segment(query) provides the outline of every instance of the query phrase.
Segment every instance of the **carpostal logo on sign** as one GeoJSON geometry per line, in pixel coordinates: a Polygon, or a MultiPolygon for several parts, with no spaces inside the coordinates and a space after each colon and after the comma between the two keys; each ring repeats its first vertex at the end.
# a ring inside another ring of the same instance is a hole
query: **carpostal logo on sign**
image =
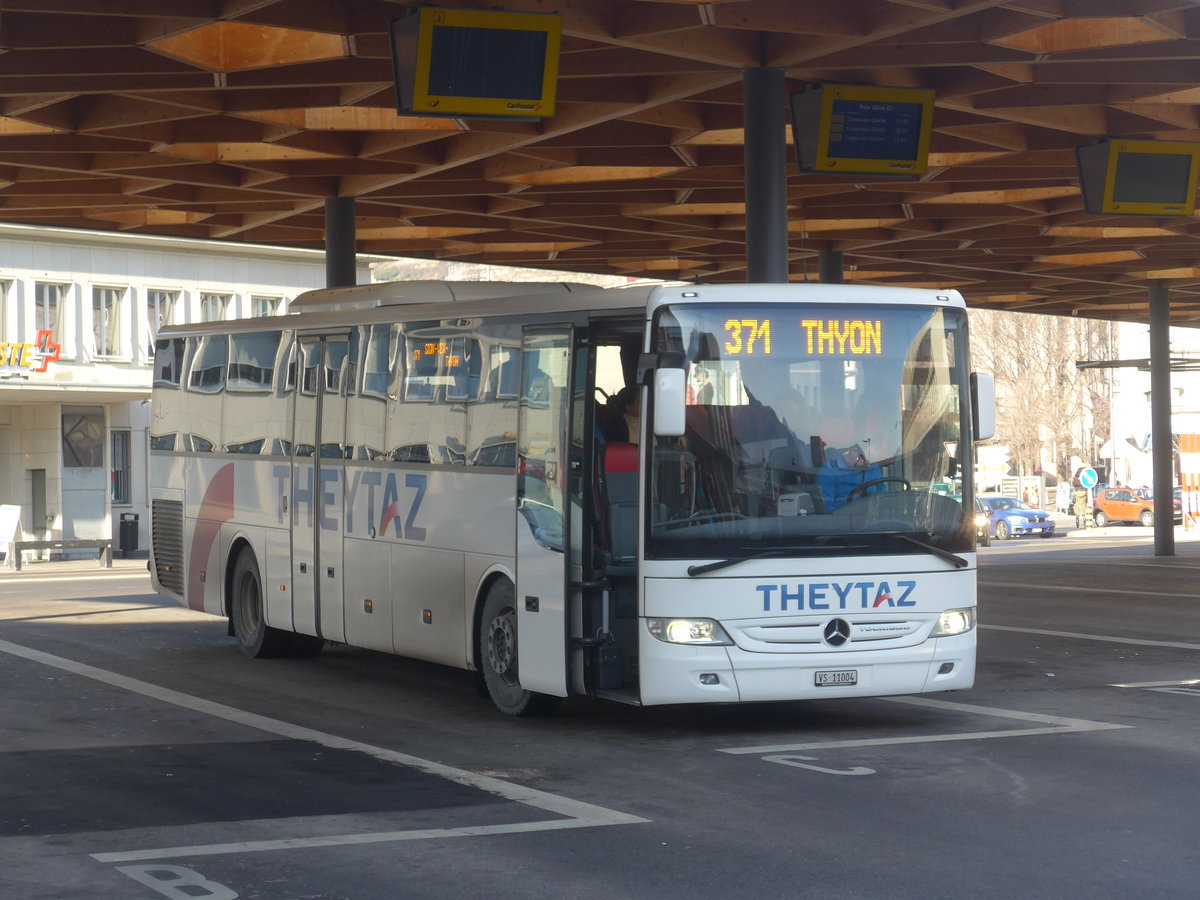
{"type": "Polygon", "coordinates": [[[59,360],[61,347],[53,341],[53,332],[49,330],[42,330],[37,333],[36,343],[16,343],[0,342],[0,369],[21,369],[36,373],[43,373],[47,371],[49,363],[59,360]]]}
{"type": "Polygon", "coordinates": [[[757,584],[754,589],[761,595],[763,612],[854,610],[863,610],[887,607],[891,608],[916,607],[916,600],[912,598],[918,583],[913,580],[898,580],[893,582],[887,581],[814,582],[791,584],[757,584]]]}

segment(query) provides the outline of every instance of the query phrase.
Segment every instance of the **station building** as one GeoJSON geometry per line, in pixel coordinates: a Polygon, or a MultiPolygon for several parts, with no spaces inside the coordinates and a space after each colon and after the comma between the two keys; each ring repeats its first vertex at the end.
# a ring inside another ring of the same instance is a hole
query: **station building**
{"type": "MultiPolygon", "coordinates": [[[[0,535],[0,544],[12,540],[113,539],[114,552],[119,548],[119,522],[136,523],[139,554],[148,548],[147,486],[149,405],[155,335],[163,325],[270,315],[285,312],[291,299],[304,291],[326,286],[324,251],[175,238],[0,224],[0,504],[21,508],[15,535],[0,535]]],[[[357,283],[369,282],[371,257],[358,256],[357,283]]]]}

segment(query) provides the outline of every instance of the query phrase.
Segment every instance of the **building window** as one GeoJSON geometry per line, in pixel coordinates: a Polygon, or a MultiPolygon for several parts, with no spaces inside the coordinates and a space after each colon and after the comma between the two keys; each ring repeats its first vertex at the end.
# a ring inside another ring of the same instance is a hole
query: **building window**
{"type": "Polygon", "coordinates": [[[61,331],[63,308],[63,301],[67,286],[62,284],[42,283],[35,283],[35,315],[34,320],[35,332],[50,331],[54,334],[54,339],[61,342],[64,336],[61,331]]]}
{"type": "Polygon", "coordinates": [[[124,293],[123,289],[107,287],[94,287],[92,307],[93,319],[93,333],[96,356],[111,357],[120,355],[120,311],[121,301],[124,293]]]}
{"type": "Polygon", "coordinates": [[[228,306],[232,298],[229,294],[200,293],[201,320],[205,322],[221,321],[225,319],[228,306]]]}
{"type": "Polygon", "coordinates": [[[153,356],[155,343],[159,330],[164,326],[173,324],[175,308],[179,296],[178,292],[159,290],[148,290],[147,295],[146,312],[148,356],[153,356]]]}
{"type": "Polygon", "coordinates": [[[274,316],[279,314],[282,301],[282,298],[265,296],[252,296],[250,304],[250,315],[257,317],[274,316]]]}
{"type": "Polygon", "coordinates": [[[104,429],[103,410],[95,407],[64,408],[62,412],[62,439],[63,463],[65,468],[103,468],[103,445],[102,441],[104,429]]]}
{"type": "Polygon", "coordinates": [[[131,469],[130,460],[131,432],[127,430],[113,430],[111,434],[111,502],[115,505],[131,505],[131,469]]]}
{"type": "Polygon", "coordinates": [[[8,321],[9,298],[12,285],[12,281],[0,281],[0,340],[5,339],[9,332],[8,321]]]}

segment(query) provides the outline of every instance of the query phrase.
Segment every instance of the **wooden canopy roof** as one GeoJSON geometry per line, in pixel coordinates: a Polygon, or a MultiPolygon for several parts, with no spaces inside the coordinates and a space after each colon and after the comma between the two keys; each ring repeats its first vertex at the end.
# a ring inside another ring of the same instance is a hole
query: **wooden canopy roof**
{"type": "Polygon", "coordinates": [[[1159,280],[1171,286],[1173,322],[1200,320],[1200,226],[1194,218],[1102,218],[1083,213],[1073,148],[1102,136],[1200,141],[1200,6],[1193,0],[445,0],[441,6],[563,13],[564,31],[557,115],[537,123],[417,118],[396,115],[387,25],[417,4],[411,0],[3,0],[0,10],[0,220],[311,247],[322,247],[326,197],[356,197],[359,250],[387,254],[710,281],[746,280],[741,70],[762,64],[785,69],[792,90],[817,82],[925,87],[937,90],[930,171],[917,179],[801,175],[789,164],[788,203],[791,278],[816,280],[819,251],[842,250],[847,281],[958,288],[977,306],[1144,320],[1148,285],[1159,280]]]}

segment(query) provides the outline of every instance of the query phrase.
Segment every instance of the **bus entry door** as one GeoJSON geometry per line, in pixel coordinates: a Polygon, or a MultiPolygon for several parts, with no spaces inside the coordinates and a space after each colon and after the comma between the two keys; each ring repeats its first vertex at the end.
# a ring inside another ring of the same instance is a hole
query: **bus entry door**
{"type": "Polygon", "coordinates": [[[295,631],[337,641],[344,641],[342,550],[343,499],[346,359],[349,342],[347,336],[299,336],[293,434],[291,487],[293,622],[295,631]]]}
{"type": "Polygon", "coordinates": [[[570,395],[570,360],[571,328],[563,327],[528,329],[523,336],[518,437],[518,477],[516,521],[516,596],[517,636],[520,684],[524,689],[554,696],[567,695],[567,521],[565,499],[568,407],[570,395]]]}

